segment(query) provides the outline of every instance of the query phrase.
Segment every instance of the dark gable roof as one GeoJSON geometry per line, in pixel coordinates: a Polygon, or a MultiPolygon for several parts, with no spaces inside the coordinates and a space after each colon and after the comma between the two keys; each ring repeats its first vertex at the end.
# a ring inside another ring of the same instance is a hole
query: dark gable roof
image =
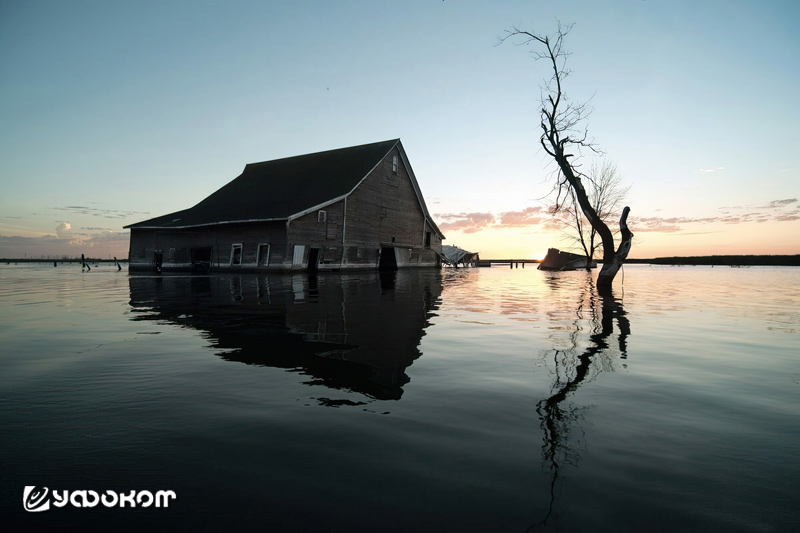
{"type": "Polygon", "coordinates": [[[191,208],[126,226],[126,228],[175,228],[223,223],[274,219],[282,220],[349,194],[399,142],[399,138],[381,142],[258,163],[247,164],[241,175],[191,208]]]}

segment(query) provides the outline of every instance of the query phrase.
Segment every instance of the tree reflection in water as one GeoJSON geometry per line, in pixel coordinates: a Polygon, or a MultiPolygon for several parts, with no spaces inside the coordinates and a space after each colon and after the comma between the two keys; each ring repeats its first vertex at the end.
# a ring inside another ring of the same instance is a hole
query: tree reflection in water
{"type": "MultiPolygon", "coordinates": [[[[575,430],[581,431],[580,422],[581,416],[580,409],[566,401],[581,385],[592,380],[602,371],[613,371],[613,360],[617,353],[621,359],[627,359],[627,338],[630,333],[630,324],[623,307],[622,300],[609,291],[599,294],[589,272],[579,294],[575,310],[575,318],[569,336],[572,347],[568,349],[554,349],[550,352],[555,369],[555,380],[551,388],[551,395],[537,403],[537,409],[543,434],[542,456],[544,465],[551,471],[550,502],[547,514],[543,520],[531,526],[529,531],[547,527],[551,523],[557,530],[557,497],[561,468],[565,465],[576,465],[581,458],[578,449],[582,438],[575,435],[575,430]],[[592,327],[587,347],[580,351],[582,325],[588,319],[592,327]],[[614,325],[615,321],[617,325],[616,336],[614,325]]],[[[555,276],[548,279],[553,289],[558,288],[559,278],[555,276]]]]}

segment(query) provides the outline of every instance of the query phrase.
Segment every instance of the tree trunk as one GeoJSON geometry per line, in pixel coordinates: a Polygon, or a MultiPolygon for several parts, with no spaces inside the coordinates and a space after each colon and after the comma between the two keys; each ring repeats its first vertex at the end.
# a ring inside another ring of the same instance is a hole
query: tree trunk
{"type": "Polygon", "coordinates": [[[573,191],[583,212],[590,224],[597,232],[603,245],[603,266],[598,276],[597,283],[598,292],[605,293],[610,291],[614,277],[621,267],[631,248],[631,240],[633,236],[627,225],[627,219],[630,209],[627,205],[624,209],[620,220],[621,238],[619,248],[615,251],[613,234],[606,224],[598,215],[591,203],[580,179],[575,173],[561,144],[554,140],[554,134],[543,136],[541,143],[549,153],[553,155],[563,174],[573,191]],[[553,150],[548,150],[544,140],[549,140],[553,150]]]}
{"type": "Polygon", "coordinates": [[[620,221],[621,241],[618,249],[610,254],[604,252],[604,259],[602,268],[597,279],[597,288],[599,293],[606,293],[611,291],[612,282],[617,273],[622,266],[631,248],[631,242],[633,235],[627,225],[627,219],[630,209],[627,205],[623,211],[620,221]]]}

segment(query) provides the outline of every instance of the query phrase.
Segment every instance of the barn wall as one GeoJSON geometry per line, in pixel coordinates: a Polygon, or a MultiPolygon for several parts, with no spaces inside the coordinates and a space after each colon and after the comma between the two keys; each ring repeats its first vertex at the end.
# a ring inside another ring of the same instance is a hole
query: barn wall
{"type": "Polygon", "coordinates": [[[132,228],[130,233],[129,254],[129,266],[132,270],[138,267],[144,268],[149,265],[152,258],[153,243],[153,230],[140,229],[132,228]],[[150,252],[148,256],[148,247],[150,252]]]}
{"type": "Polygon", "coordinates": [[[377,265],[378,251],[383,247],[394,246],[398,267],[413,266],[433,266],[438,264],[437,251],[441,252],[441,241],[433,230],[425,222],[424,215],[399,151],[396,147],[383,160],[366,178],[347,199],[344,242],[344,266],[361,266],[365,264],[377,265]],[[431,233],[430,246],[426,246],[426,231],[431,233]],[[397,157],[397,171],[393,167],[393,157],[397,157]]]}
{"type": "Polygon", "coordinates": [[[130,250],[130,270],[151,271],[155,269],[155,253],[159,251],[162,255],[161,271],[188,271],[192,269],[192,249],[211,248],[211,270],[279,270],[283,268],[286,245],[286,226],[284,221],[235,224],[229,224],[181,229],[142,229],[132,228],[130,250]],[[269,261],[267,266],[257,264],[259,245],[269,245],[269,261]],[[233,245],[241,245],[241,265],[231,265],[233,245]]]}
{"type": "Polygon", "coordinates": [[[318,264],[320,270],[335,270],[341,267],[343,249],[342,240],[344,225],[344,200],[335,203],[292,220],[289,224],[287,232],[288,238],[288,245],[283,268],[296,270],[307,268],[312,248],[318,250],[318,264]],[[302,266],[293,265],[294,245],[304,245],[302,266]]]}

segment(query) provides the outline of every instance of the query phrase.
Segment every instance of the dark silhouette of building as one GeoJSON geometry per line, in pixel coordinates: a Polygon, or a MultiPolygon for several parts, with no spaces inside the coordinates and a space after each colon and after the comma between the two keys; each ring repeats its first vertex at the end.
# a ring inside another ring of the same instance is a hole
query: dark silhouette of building
{"type": "Polygon", "coordinates": [[[131,270],[168,271],[251,270],[333,270],[357,268],[375,268],[390,270],[406,267],[439,266],[443,235],[430,216],[417,181],[400,140],[396,139],[376,143],[246,165],[241,175],[191,208],[126,226],[131,229],[129,263],[131,270]]]}
{"type": "Polygon", "coordinates": [[[329,389],[354,391],[376,399],[399,399],[409,378],[404,371],[421,355],[419,345],[430,318],[438,305],[442,290],[441,275],[428,269],[406,269],[399,272],[356,272],[325,276],[301,274],[230,274],[207,276],[130,276],[131,319],[176,324],[201,331],[223,359],[254,365],[267,366],[302,372],[308,378],[304,383],[329,389]]]}

